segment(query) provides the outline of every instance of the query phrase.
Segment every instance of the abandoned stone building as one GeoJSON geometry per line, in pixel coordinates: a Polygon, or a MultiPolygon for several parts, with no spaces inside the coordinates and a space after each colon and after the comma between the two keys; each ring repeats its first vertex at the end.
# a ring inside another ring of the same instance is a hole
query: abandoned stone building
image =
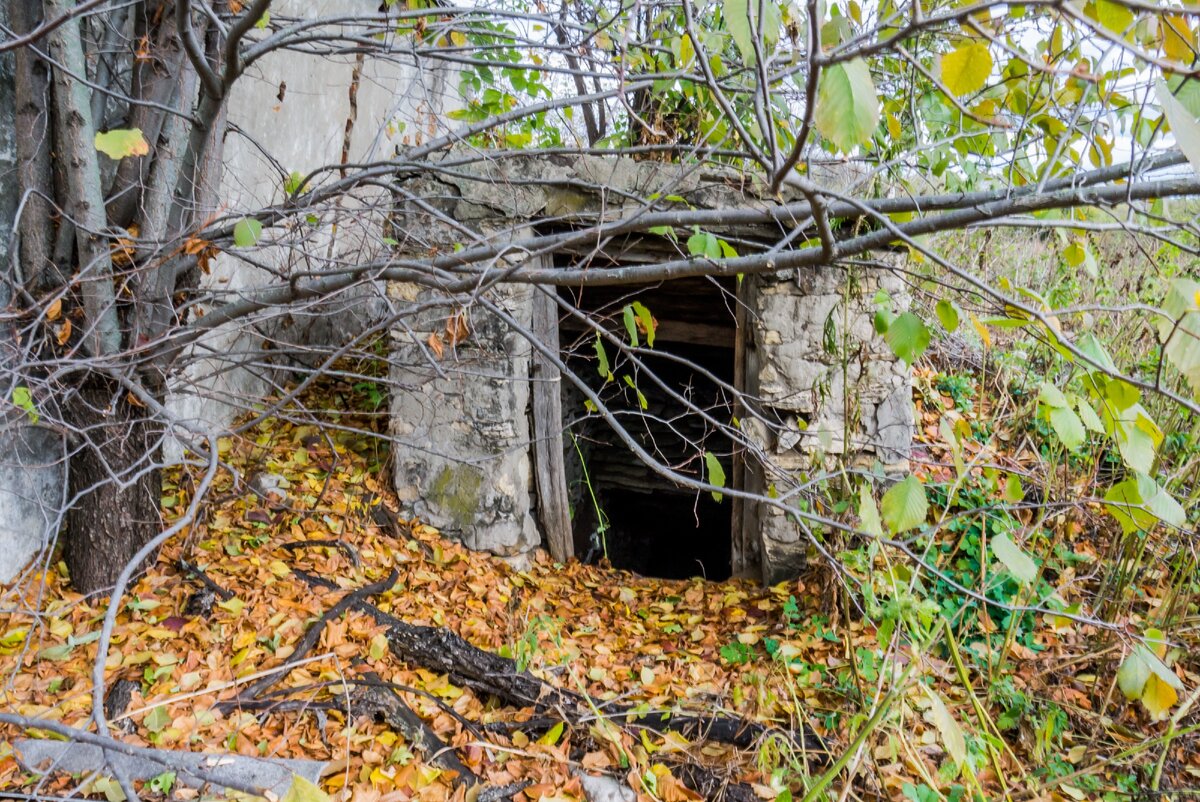
{"type": "MultiPolygon", "coordinates": [[[[730,278],[691,277],[646,284],[558,288],[522,283],[498,283],[464,304],[417,285],[394,281],[387,291],[397,305],[420,310],[397,323],[391,336],[391,415],[396,489],[414,514],[461,541],[520,563],[543,546],[557,559],[608,557],[615,566],[662,577],[757,575],[772,582],[796,573],[810,545],[803,527],[785,508],[803,502],[807,479],[835,459],[895,467],[906,460],[913,429],[909,370],[874,332],[872,320],[881,296],[899,310],[909,301],[891,254],[857,264],[730,278]],[[723,485],[722,496],[686,485],[687,478],[723,485]]],[[[615,216],[646,197],[692,209],[735,210],[776,204],[750,179],[656,162],[594,156],[542,156],[475,162],[414,180],[404,188],[410,200],[397,223],[400,256],[451,250],[467,236],[511,238],[565,230],[615,216]]],[[[497,272],[535,260],[539,267],[607,270],[686,257],[685,235],[663,231],[610,237],[531,256],[516,249],[495,263],[497,272]]],[[[736,249],[769,247],[787,233],[785,225],[721,225],[719,213],[708,232],[736,249]]]]}

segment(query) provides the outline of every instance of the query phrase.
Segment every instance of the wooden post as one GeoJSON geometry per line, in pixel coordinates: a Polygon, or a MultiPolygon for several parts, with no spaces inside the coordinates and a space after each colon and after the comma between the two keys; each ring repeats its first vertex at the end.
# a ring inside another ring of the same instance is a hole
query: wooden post
{"type": "MultiPolygon", "coordinates": [[[[531,362],[532,431],[538,518],[552,558],[557,561],[565,561],[574,556],[574,543],[569,511],[563,452],[563,427],[561,397],[561,375],[558,367],[535,350],[531,362]]],[[[547,289],[537,288],[534,293],[531,328],[538,341],[556,351],[559,347],[559,309],[552,287],[547,289]]]]}

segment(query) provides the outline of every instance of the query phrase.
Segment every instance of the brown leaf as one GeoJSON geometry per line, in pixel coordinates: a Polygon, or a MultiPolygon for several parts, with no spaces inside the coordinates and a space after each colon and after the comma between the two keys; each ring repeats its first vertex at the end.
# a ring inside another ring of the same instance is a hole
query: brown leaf
{"type": "Polygon", "coordinates": [[[466,320],[466,316],[464,312],[460,310],[448,319],[446,325],[446,335],[449,345],[453,347],[466,340],[470,333],[466,320]]]}
{"type": "Polygon", "coordinates": [[[437,359],[441,360],[444,355],[444,348],[440,334],[435,332],[430,334],[427,343],[437,359]]]}

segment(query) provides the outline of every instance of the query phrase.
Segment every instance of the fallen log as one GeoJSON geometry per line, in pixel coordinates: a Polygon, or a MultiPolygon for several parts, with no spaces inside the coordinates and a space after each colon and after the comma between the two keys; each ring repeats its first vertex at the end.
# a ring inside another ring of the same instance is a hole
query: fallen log
{"type": "MultiPolygon", "coordinates": [[[[593,714],[588,701],[578,694],[558,688],[524,671],[519,671],[514,660],[477,648],[450,630],[404,622],[363,599],[355,599],[353,606],[389,628],[388,637],[390,650],[402,660],[451,677],[453,681],[478,693],[494,696],[514,706],[529,706],[578,719],[593,714]]],[[[676,732],[689,739],[701,739],[728,744],[740,748],[752,747],[769,735],[781,736],[797,750],[813,754],[816,763],[829,756],[825,744],[816,733],[806,729],[801,733],[725,715],[670,711],[641,713],[626,705],[606,706],[609,717],[659,732],[676,732]]],[[[299,569],[293,569],[296,575],[311,585],[328,589],[338,589],[335,583],[299,569]]]]}

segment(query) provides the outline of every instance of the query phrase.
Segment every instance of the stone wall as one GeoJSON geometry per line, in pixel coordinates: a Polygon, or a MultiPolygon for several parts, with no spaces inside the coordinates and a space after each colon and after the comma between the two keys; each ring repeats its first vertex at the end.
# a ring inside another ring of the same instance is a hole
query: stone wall
{"type": "MultiPolygon", "coordinates": [[[[396,306],[414,305],[421,310],[392,332],[390,380],[392,388],[390,430],[393,442],[395,487],[401,499],[419,517],[472,548],[486,550],[521,563],[542,540],[532,515],[529,402],[530,343],[495,314],[480,307],[464,309],[414,285],[394,283],[388,291],[396,306]],[[454,331],[470,332],[462,342],[454,342],[454,331]],[[436,342],[439,353],[429,343],[436,342]]],[[[532,287],[518,285],[489,292],[488,301],[527,327],[530,323],[532,287]]]]}
{"type": "MultiPolygon", "coordinates": [[[[910,296],[898,277],[880,268],[859,268],[853,273],[839,268],[819,267],[753,278],[748,297],[751,308],[747,358],[746,393],[758,399],[757,416],[748,419],[744,429],[766,456],[747,465],[746,490],[764,494],[774,485],[780,492],[833,457],[898,467],[906,461],[913,434],[910,370],[874,331],[875,295],[882,290],[891,298],[893,309],[906,309],[910,296]]],[[[771,583],[792,574],[804,562],[808,541],[800,525],[777,508],[761,502],[747,512],[759,536],[764,579],[771,583]]]]}

